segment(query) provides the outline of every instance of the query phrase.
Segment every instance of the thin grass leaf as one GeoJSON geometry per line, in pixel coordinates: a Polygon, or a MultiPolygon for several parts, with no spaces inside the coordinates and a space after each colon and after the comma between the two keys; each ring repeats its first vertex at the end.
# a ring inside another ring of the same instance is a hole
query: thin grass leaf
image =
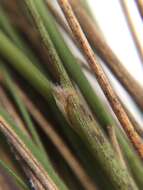
{"type": "Polygon", "coordinates": [[[27,56],[28,54],[28,56],[33,62],[34,63],[37,65],[38,65],[38,62],[34,55],[32,51],[24,41],[17,31],[16,30],[12,25],[10,22],[8,17],[4,11],[2,7],[0,7],[0,22],[1,28],[11,39],[17,46],[19,48],[24,51],[27,56]]]}
{"type": "Polygon", "coordinates": [[[35,128],[31,118],[24,104],[23,103],[23,102],[20,97],[19,92],[16,86],[15,86],[13,81],[8,72],[5,71],[4,78],[4,83],[9,90],[15,101],[15,102],[17,105],[22,115],[29,130],[32,135],[33,138],[35,142],[38,146],[41,152],[46,159],[47,155],[44,148],[39,136],[35,128]]]}
{"type": "Polygon", "coordinates": [[[40,18],[40,13],[39,15],[38,10],[35,3],[31,0],[25,0],[26,6],[27,4],[27,9],[29,10],[36,25],[38,29],[41,36],[42,41],[46,47],[48,53],[49,61],[50,62],[52,63],[51,66],[53,70],[56,74],[59,79],[60,84],[64,87],[70,88],[71,87],[71,83],[66,72],[58,55],[50,38],[47,32],[41,17],[40,18]]]}

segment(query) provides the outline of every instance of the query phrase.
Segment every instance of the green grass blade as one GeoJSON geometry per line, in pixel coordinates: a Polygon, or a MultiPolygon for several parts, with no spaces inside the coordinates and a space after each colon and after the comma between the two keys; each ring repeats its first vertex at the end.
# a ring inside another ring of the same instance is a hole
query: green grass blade
{"type": "Polygon", "coordinates": [[[38,61],[36,57],[35,56],[32,51],[24,41],[17,30],[16,30],[10,22],[10,21],[4,10],[3,11],[2,7],[0,7],[0,24],[1,28],[10,38],[17,46],[19,48],[31,59],[31,61],[37,65],[38,65],[38,61]]]}

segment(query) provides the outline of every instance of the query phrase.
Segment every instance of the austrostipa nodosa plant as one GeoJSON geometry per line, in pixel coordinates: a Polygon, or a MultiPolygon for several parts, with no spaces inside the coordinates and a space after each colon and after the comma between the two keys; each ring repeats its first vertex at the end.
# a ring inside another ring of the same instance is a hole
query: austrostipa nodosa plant
{"type": "MultiPolygon", "coordinates": [[[[6,190],[14,189],[21,190],[107,190],[139,190],[143,188],[143,168],[142,164],[143,154],[143,130],[141,125],[136,117],[118,94],[110,82],[108,74],[101,64],[101,59],[130,96],[138,109],[138,114],[142,114],[143,106],[143,86],[129,72],[124,66],[120,57],[117,57],[108,43],[100,26],[93,14],[88,5],[88,0],[59,0],[55,1],[47,0],[15,0],[11,1],[7,0],[1,0],[0,3],[0,137],[0,187],[6,190]],[[95,85],[93,87],[89,78],[86,73],[93,78],[95,85]],[[98,89],[96,84],[99,83],[98,89]],[[72,42],[72,46],[68,43],[72,42]]],[[[124,17],[130,18],[128,12],[126,12],[126,3],[124,3],[124,17]]],[[[142,56],[141,50],[142,42],[135,46],[142,56]]],[[[140,1],[137,1],[138,11],[142,14],[140,1]]]]}

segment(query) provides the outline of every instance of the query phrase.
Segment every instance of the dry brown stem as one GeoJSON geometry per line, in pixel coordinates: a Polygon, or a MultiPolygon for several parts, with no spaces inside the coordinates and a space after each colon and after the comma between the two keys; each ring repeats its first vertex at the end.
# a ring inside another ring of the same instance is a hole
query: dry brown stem
{"type": "Polygon", "coordinates": [[[70,2],[76,15],[78,20],[79,20],[80,24],[88,39],[93,48],[95,48],[97,52],[99,55],[107,65],[114,74],[120,82],[125,88],[127,90],[134,100],[143,111],[143,88],[132,76],[126,69],[107,43],[101,32],[95,27],[94,23],[82,7],[77,6],[77,2],[74,0],[70,0],[70,2]]]}
{"type": "MultiPolygon", "coordinates": [[[[8,98],[5,92],[1,86],[0,87],[0,101],[7,111],[11,116],[14,120],[16,122],[17,126],[19,126],[26,135],[29,136],[28,132],[27,132],[23,122],[17,113],[14,107],[11,102],[8,98]]],[[[44,190],[43,186],[41,184],[34,175],[29,169],[22,161],[23,160],[19,157],[18,153],[17,155],[15,150],[14,153],[14,155],[16,155],[15,157],[19,159],[17,160],[20,164],[20,165],[22,168],[25,174],[31,183],[31,186],[37,187],[34,189],[39,190],[44,190]]]]}
{"type": "Polygon", "coordinates": [[[31,153],[30,151],[17,135],[12,129],[11,127],[5,120],[1,115],[0,117],[0,128],[1,132],[5,135],[11,144],[17,152],[23,159],[27,165],[30,170],[31,168],[31,170],[34,175],[38,179],[45,189],[54,190],[58,190],[57,186],[54,183],[45,171],[42,166],[35,158],[31,153]]]}
{"type": "Polygon", "coordinates": [[[124,129],[127,135],[133,144],[139,154],[142,159],[143,157],[143,144],[141,139],[134,129],[134,128],[122,106],[117,97],[115,93],[110,84],[108,79],[99,63],[98,63],[94,53],[89,44],[76,18],[68,1],[69,0],[58,0],[59,4],[61,7],[70,26],[72,31],[75,38],[79,44],[87,60],[97,79],[101,87],[111,106],[113,110],[124,129]]]}

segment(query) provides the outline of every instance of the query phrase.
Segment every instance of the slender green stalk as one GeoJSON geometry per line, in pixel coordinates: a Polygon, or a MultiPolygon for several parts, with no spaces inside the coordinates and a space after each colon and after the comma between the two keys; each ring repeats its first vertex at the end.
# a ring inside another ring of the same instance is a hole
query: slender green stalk
{"type": "Polygon", "coordinates": [[[1,55],[2,55],[8,59],[13,66],[14,67],[18,70],[23,77],[27,79],[28,78],[30,83],[34,85],[34,87],[44,95],[45,94],[44,91],[46,91],[48,96],[47,98],[50,102],[51,101],[53,100],[51,90],[51,86],[48,80],[32,63],[17,47],[13,45],[11,41],[6,37],[2,31],[0,31],[0,37],[1,45],[0,47],[1,55]],[[3,43],[5,44],[2,45],[2,42],[3,43]],[[35,82],[36,80],[36,84],[35,82]],[[18,53],[15,53],[16,52],[18,53]]]}
{"type": "Polygon", "coordinates": [[[55,74],[59,80],[58,81],[62,86],[66,88],[67,87],[71,87],[72,85],[68,76],[66,72],[58,55],[50,38],[48,32],[47,32],[43,22],[36,6],[35,5],[35,1],[31,0],[25,0],[26,6],[27,4],[27,9],[29,10],[36,25],[41,36],[42,41],[44,44],[47,50],[47,54],[48,56],[47,58],[51,64],[52,69],[55,73],[55,74]]]}
{"type": "Polygon", "coordinates": [[[31,133],[33,138],[35,142],[39,147],[41,152],[45,158],[46,160],[47,155],[44,148],[39,136],[36,130],[29,114],[24,104],[23,103],[23,102],[20,97],[19,92],[8,72],[7,73],[5,69],[4,78],[4,83],[10,92],[21,113],[23,118],[24,118],[26,125],[29,129],[30,133],[31,133]]]}
{"type": "Polygon", "coordinates": [[[19,35],[18,31],[14,28],[10,22],[8,17],[2,8],[1,6],[0,9],[0,24],[1,28],[11,39],[17,46],[18,47],[25,52],[26,55],[28,55],[32,62],[38,65],[38,61],[32,51],[24,41],[20,35],[19,35]]]}

